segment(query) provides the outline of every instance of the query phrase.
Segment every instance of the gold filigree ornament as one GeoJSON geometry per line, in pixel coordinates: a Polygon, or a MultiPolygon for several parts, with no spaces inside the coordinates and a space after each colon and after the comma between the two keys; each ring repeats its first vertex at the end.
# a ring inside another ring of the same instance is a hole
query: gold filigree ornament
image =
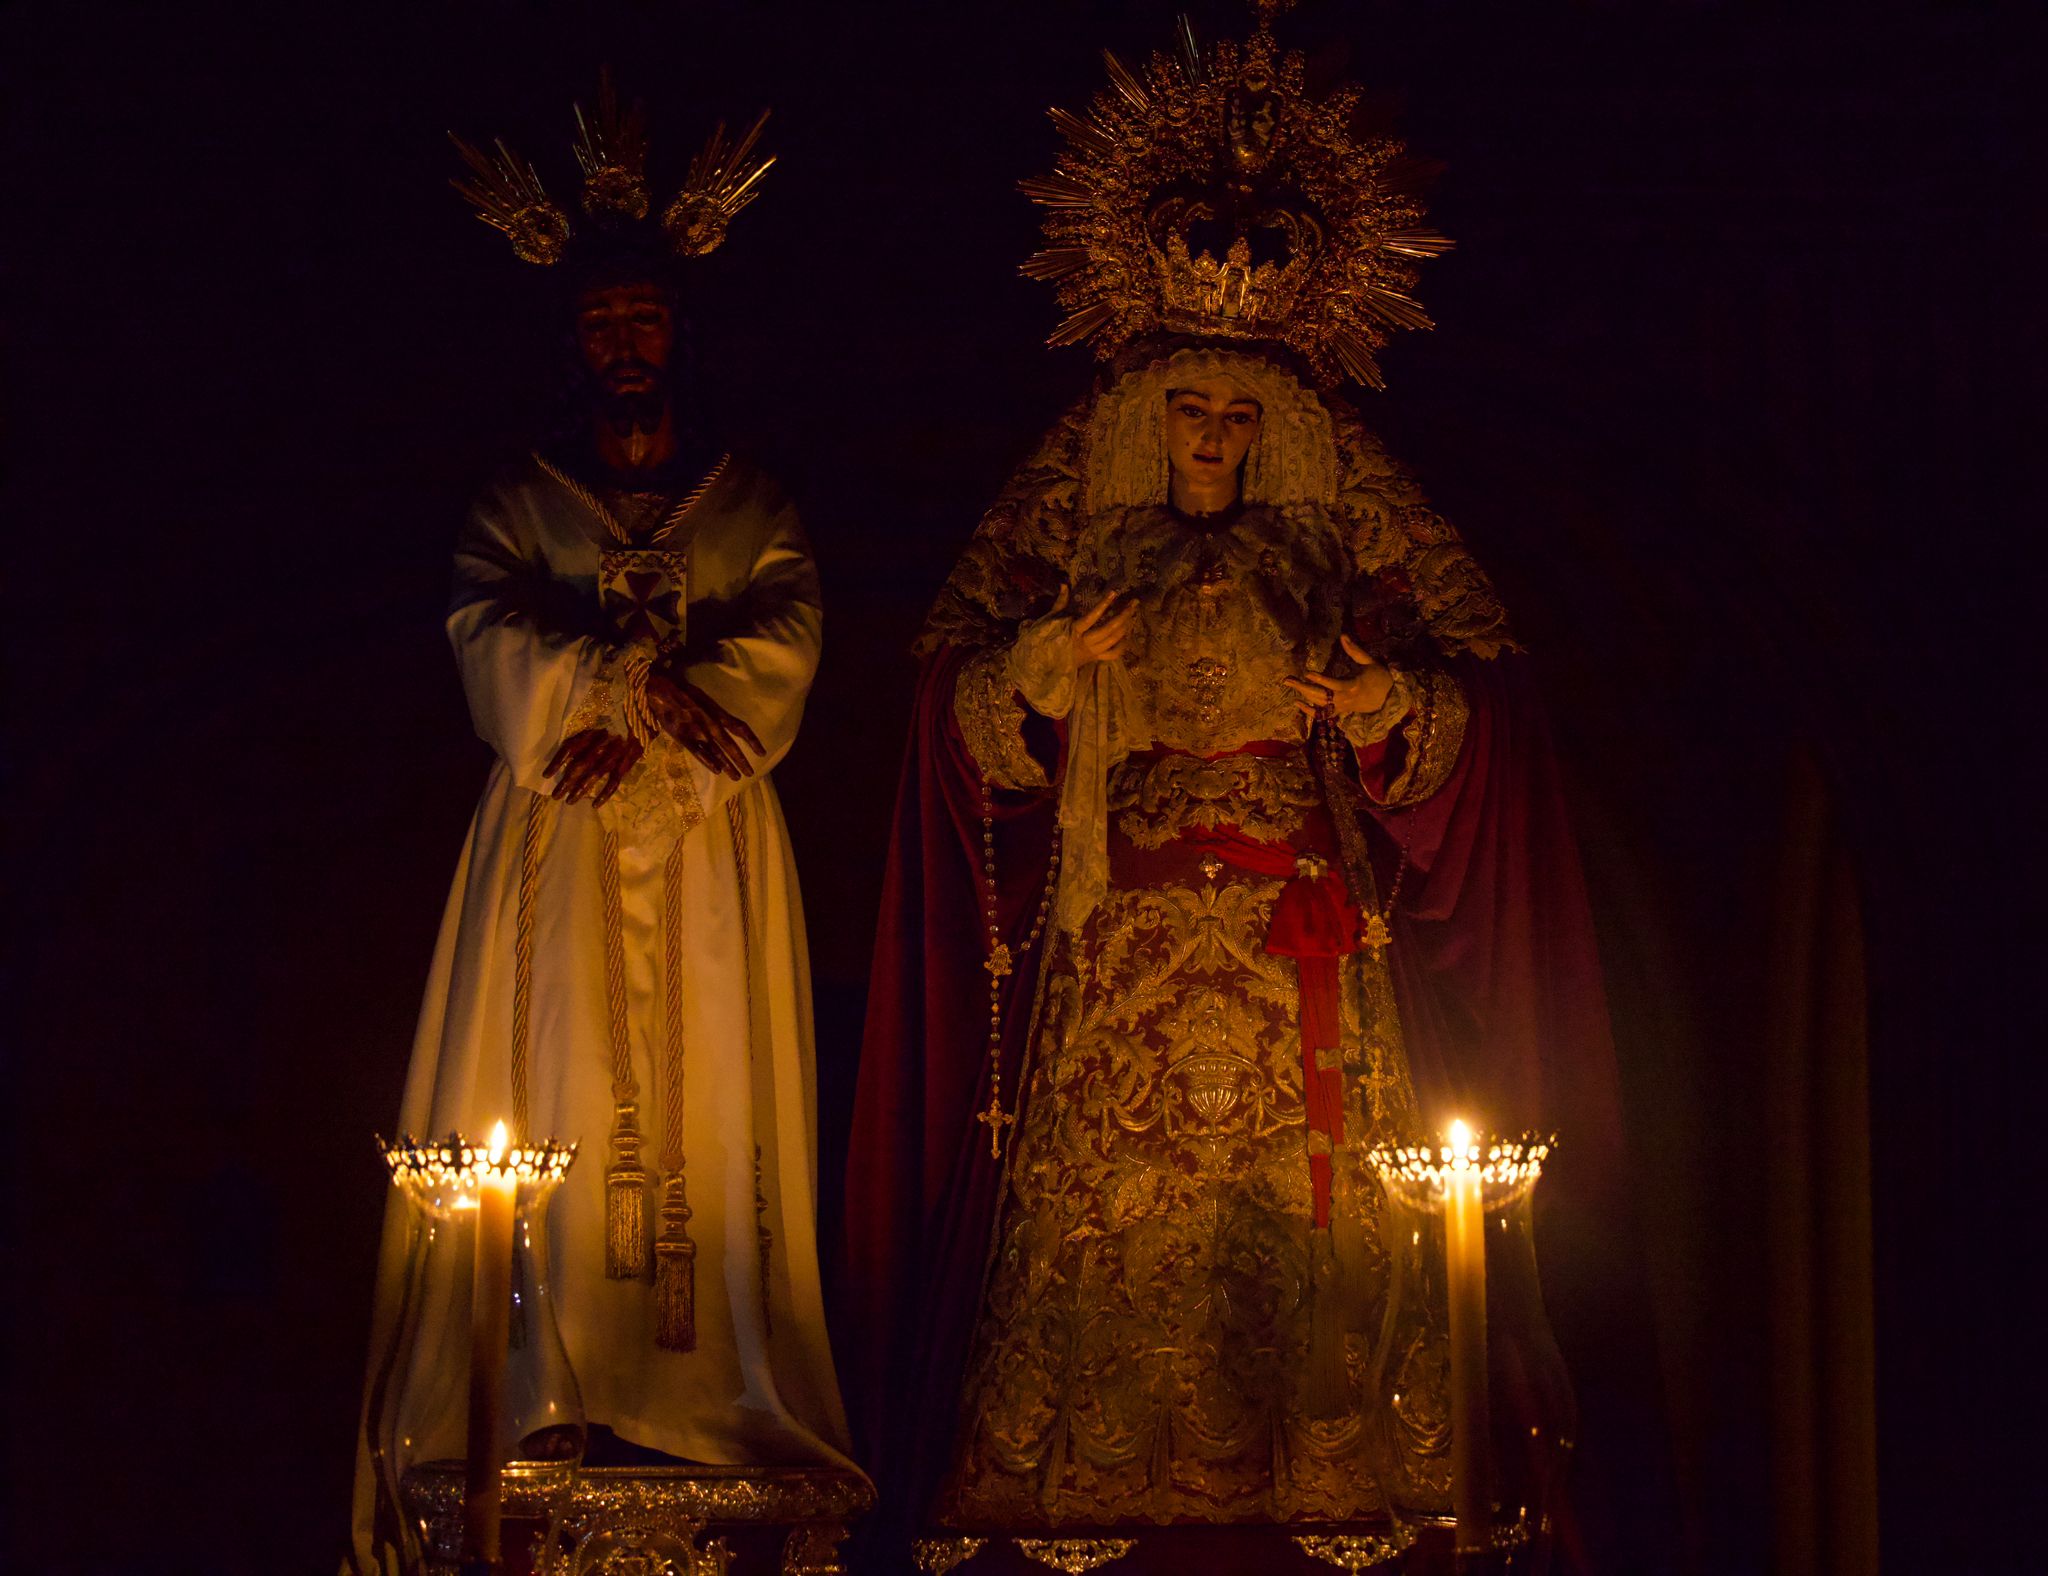
{"type": "Polygon", "coordinates": [[[986,1544],[986,1538],[966,1536],[919,1538],[913,1542],[913,1557],[919,1571],[928,1576],[945,1576],[979,1552],[986,1544]]]}
{"type": "Polygon", "coordinates": [[[1135,1538],[1088,1538],[1038,1539],[1020,1538],[1015,1540],[1016,1546],[1028,1559],[1071,1576],[1093,1570],[1123,1557],[1136,1546],[1135,1538]]]}
{"type": "Polygon", "coordinates": [[[1395,1525],[1383,1532],[1297,1535],[1293,1541],[1309,1557],[1344,1570],[1351,1576],[1389,1564],[1402,1558],[1414,1542],[1414,1532],[1408,1528],[1395,1525]]]}
{"type": "MultiPolygon", "coordinates": [[[[638,102],[622,107],[608,71],[601,75],[595,114],[576,103],[574,153],[582,174],[581,206],[589,227],[616,234],[646,228],[651,205],[646,171],[648,150],[644,110],[638,102]]],[[[567,253],[576,230],[566,209],[549,195],[535,166],[514,153],[500,137],[487,152],[450,131],[450,139],[468,167],[470,177],[452,179],[451,186],[473,206],[480,220],[506,235],[519,259],[542,267],[559,263],[567,253]]],[[[731,220],[758,195],[760,182],[776,159],[755,154],[770,112],[762,110],[742,136],[730,140],[722,120],[692,162],[682,186],[661,213],[659,236],[680,258],[705,256],[724,242],[731,220]]]]}
{"type": "Polygon", "coordinates": [[[1319,380],[1384,386],[1375,355],[1394,329],[1433,326],[1414,294],[1418,263],[1448,250],[1452,242],[1427,227],[1418,189],[1430,173],[1397,139],[1360,130],[1357,86],[1311,95],[1302,53],[1277,49],[1271,22],[1292,0],[1254,0],[1259,19],[1250,40],[1203,48],[1183,21],[1178,54],[1155,54],[1137,71],[1105,51],[1110,83],[1080,115],[1056,107],[1050,114],[1066,141],[1051,175],[1023,182],[1023,192],[1045,207],[1045,246],[1022,266],[1027,277],[1055,283],[1066,317],[1049,338],[1052,345],[1091,341],[1101,357],[1130,341],[1162,333],[1278,343],[1297,353],[1319,380]]]}

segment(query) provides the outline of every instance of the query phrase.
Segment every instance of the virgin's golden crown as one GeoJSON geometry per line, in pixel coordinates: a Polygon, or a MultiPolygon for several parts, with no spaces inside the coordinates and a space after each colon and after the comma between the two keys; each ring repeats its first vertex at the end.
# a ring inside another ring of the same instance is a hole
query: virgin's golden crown
{"type": "Polygon", "coordinates": [[[1279,52],[1270,25],[1279,0],[1260,0],[1258,25],[1249,41],[1201,48],[1183,21],[1178,55],[1156,54],[1137,72],[1105,51],[1110,81],[1082,115],[1051,111],[1066,141],[1052,175],[1022,183],[1026,193],[1044,206],[1046,247],[1022,265],[1028,277],[1057,282],[1057,300],[1069,313],[1050,338],[1052,344],[1092,341],[1101,356],[1132,340],[1164,332],[1281,343],[1297,353],[1320,379],[1383,386],[1375,355],[1394,328],[1432,326],[1413,292],[1418,262],[1447,250],[1451,242],[1428,228],[1416,189],[1424,173],[1397,140],[1356,130],[1360,90],[1348,85],[1311,97],[1300,52],[1279,52]]]}

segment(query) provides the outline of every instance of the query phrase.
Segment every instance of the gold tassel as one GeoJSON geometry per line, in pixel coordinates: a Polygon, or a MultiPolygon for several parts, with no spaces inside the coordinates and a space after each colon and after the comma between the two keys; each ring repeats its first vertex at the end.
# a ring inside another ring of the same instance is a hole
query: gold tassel
{"type": "Polygon", "coordinates": [[[1330,1230],[1311,1230],[1311,1268],[1312,1282],[1304,1412],[1312,1418],[1327,1419],[1346,1415],[1352,1408],[1346,1362],[1345,1320],[1330,1230]]]}
{"type": "Polygon", "coordinates": [[[691,1213],[687,1203],[683,1176],[679,1172],[669,1178],[663,1192],[661,1230],[655,1248],[656,1345],[665,1350],[687,1353],[696,1349],[695,1271],[696,1246],[686,1230],[691,1213]]]}
{"type": "Polygon", "coordinates": [[[1335,1264],[1335,1294],[1340,1305],[1340,1324],[1348,1334],[1366,1333],[1373,1321],[1375,1288],[1371,1282],[1369,1238],[1359,1211],[1360,1201],[1355,1194],[1333,1200],[1331,1241],[1335,1264]]]}
{"type": "Polygon", "coordinates": [[[612,1139],[613,1162],[606,1174],[606,1276],[611,1279],[640,1279],[646,1274],[648,1259],[646,1212],[646,1172],[639,1159],[640,1139],[634,1120],[634,1106],[628,1103],[619,1104],[612,1139]]]}

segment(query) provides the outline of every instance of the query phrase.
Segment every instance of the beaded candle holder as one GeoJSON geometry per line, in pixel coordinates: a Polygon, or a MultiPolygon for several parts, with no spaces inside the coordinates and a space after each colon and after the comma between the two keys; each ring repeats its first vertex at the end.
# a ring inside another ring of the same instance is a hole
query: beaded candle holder
{"type": "Polygon", "coordinates": [[[582,1397],[557,1328],[547,1253],[546,1204],[574,1161],[577,1146],[547,1140],[512,1145],[501,1125],[488,1144],[455,1133],[440,1139],[378,1142],[394,1188],[406,1206],[407,1264],[402,1302],[371,1394],[368,1429],[380,1485],[379,1533],[405,1576],[472,1576],[473,1572],[538,1573],[551,1570],[586,1441],[582,1397]],[[460,1518],[442,1514],[452,1497],[463,1504],[460,1518]]]}
{"type": "Polygon", "coordinates": [[[1460,1569],[1509,1569],[1548,1532],[1550,1508],[1576,1432],[1576,1408],[1567,1372],[1550,1328],[1537,1275],[1532,1202],[1555,1139],[1533,1134],[1506,1137],[1477,1134],[1455,1121],[1443,1144],[1380,1144],[1367,1155],[1385,1196],[1391,1287],[1375,1364],[1384,1482],[1397,1517],[1416,1527],[1453,1528],[1460,1569]]]}

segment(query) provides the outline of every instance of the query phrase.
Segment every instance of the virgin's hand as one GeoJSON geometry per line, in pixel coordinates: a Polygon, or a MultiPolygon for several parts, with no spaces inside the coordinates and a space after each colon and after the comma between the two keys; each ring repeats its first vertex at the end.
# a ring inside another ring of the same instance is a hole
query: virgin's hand
{"type": "Polygon", "coordinates": [[[566,803],[575,803],[587,792],[592,792],[591,805],[601,805],[613,795],[641,756],[642,746],[629,736],[614,734],[600,728],[588,728],[566,738],[542,773],[544,777],[557,778],[550,797],[566,803]]]}
{"type": "Polygon", "coordinates": [[[1325,711],[1337,717],[1378,712],[1394,685],[1393,673],[1345,634],[1339,638],[1344,651],[1358,667],[1358,673],[1342,678],[1327,673],[1311,671],[1281,681],[1297,694],[1297,708],[1310,720],[1325,711]]]}
{"type": "Polygon", "coordinates": [[[758,755],[766,754],[763,746],[748,725],[729,712],[694,685],[657,669],[648,676],[645,699],[658,726],[715,772],[738,781],[752,774],[754,768],[742,746],[758,755]]]}
{"type": "MultiPolygon", "coordinates": [[[[1070,658],[1076,672],[1094,662],[1119,659],[1134,621],[1138,603],[1133,599],[1118,604],[1124,593],[1112,591],[1075,619],[1070,644],[1070,658]]],[[[1068,606],[1070,589],[1063,585],[1052,611],[1056,615],[1068,606]]]]}

